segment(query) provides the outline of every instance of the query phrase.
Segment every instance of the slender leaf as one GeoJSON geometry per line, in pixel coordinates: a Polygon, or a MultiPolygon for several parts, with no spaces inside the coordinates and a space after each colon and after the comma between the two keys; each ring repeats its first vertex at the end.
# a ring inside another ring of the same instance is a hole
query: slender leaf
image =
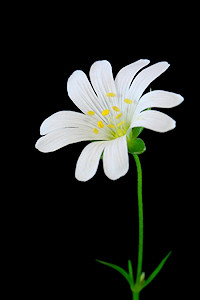
{"type": "Polygon", "coordinates": [[[103,261],[96,259],[96,261],[109,267],[114,269],[120,273],[122,276],[123,274],[123,277],[127,280],[130,285],[132,285],[132,282],[130,277],[128,273],[122,268],[114,264],[113,264],[103,261]]]}
{"type": "Polygon", "coordinates": [[[152,273],[145,281],[143,287],[143,288],[147,286],[156,276],[160,271],[164,265],[170,255],[172,251],[170,251],[161,262],[157,267],[152,273]]]}
{"type": "Polygon", "coordinates": [[[128,260],[128,265],[129,275],[131,279],[132,283],[133,286],[134,284],[134,278],[132,265],[131,260],[128,260]]]}

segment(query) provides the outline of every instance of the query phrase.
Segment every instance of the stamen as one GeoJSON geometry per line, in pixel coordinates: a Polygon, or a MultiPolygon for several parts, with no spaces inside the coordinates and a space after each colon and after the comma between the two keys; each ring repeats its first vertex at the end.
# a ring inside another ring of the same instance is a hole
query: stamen
{"type": "Polygon", "coordinates": [[[107,109],[105,109],[102,113],[103,117],[104,116],[108,115],[110,111],[107,109]]]}
{"type": "Polygon", "coordinates": [[[115,97],[117,95],[115,93],[111,92],[106,94],[108,98],[109,97],[115,97]]]}
{"type": "Polygon", "coordinates": [[[118,126],[116,127],[119,127],[126,122],[124,120],[122,121],[116,125],[118,126]]]}
{"type": "Polygon", "coordinates": [[[114,109],[112,110],[119,112],[121,110],[116,106],[111,107],[114,109]]]}
{"type": "Polygon", "coordinates": [[[118,114],[115,118],[118,119],[122,116],[122,113],[118,114]]]}
{"type": "Polygon", "coordinates": [[[125,100],[124,98],[124,102],[128,104],[132,104],[132,100],[126,98],[125,100]]]}
{"type": "Polygon", "coordinates": [[[102,121],[98,121],[98,123],[97,123],[99,128],[103,128],[104,126],[103,122],[102,121]]]}
{"type": "Polygon", "coordinates": [[[115,126],[111,124],[107,124],[107,127],[110,128],[115,128],[115,126]]]}
{"type": "Polygon", "coordinates": [[[123,136],[124,135],[121,129],[121,128],[117,130],[117,132],[119,136],[123,136]]]}
{"type": "Polygon", "coordinates": [[[95,112],[93,111],[88,111],[87,114],[91,116],[95,114],[95,112]]]}
{"type": "Polygon", "coordinates": [[[93,131],[95,134],[99,134],[97,133],[99,132],[97,128],[94,128],[93,131]]]}

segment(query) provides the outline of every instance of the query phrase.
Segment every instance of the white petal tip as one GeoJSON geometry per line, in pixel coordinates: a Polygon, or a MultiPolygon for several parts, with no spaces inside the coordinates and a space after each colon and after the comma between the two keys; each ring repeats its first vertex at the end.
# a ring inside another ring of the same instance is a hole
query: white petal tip
{"type": "Polygon", "coordinates": [[[119,177],[119,175],[117,176],[113,175],[111,176],[107,174],[106,175],[109,179],[114,181],[119,179],[127,174],[129,168],[128,167],[126,171],[123,172],[125,173],[121,173],[119,177]]]}
{"type": "Polygon", "coordinates": [[[43,122],[40,128],[40,135],[45,135],[47,133],[43,125],[43,122]]]}
{"type": "Polygon", "coordinates": [[[184,101],[184,97],[183,97],[180,95],[178,95],[179,99],[179,104],[180,104],[184,101]]]}
{"type": "Polygon", "coordinates": [[[176,121],[174,119],[172,122],[172,128],[170,129],[174,129],[176,126],[176,121]]]}
{"type": "Polygon", "coordinates": [[[83,182],[85,182],[89,180],[91,178],[86,178],[82,177],[75,173],[75,177],[78,181],[83,182]]]}
{"type": "Polygon", "coordinates": [[[52,152],[47,150],[47,148],[46,150],[43,144],[42,138],[38,139],[38,140],[35,145],[35,148],[41,152],[44,153],[52,152]]]}
{"type": "Polygon", "coordinates": [[[142,61],[147,64],[151,63],[150,62],[150,60],[146,59],[140,59],[140,61],[142,61]]]}
{"type": "Polygon", "coordinates": [[[41,147],[41,150],[40,147],[40,139],[38,139],[38,140],[35,144],[35,148],[41,152],[43,152],[41,147]]]}
{"type": "Polygon", "coordinates": [[[165,65],[166,70],[170,65],[167,61],[162,61],[161,63],[164,67],[165,65]]]}
{"type": "Polygon", "coordinates": [[[94,175],[89,176],[91,175],[87,176],[89,175],[85,172],[83,171],[85,170],[76,167],[75,172],[75,177],[78,181],[82,182],[86,182],[90,180],[93,176],[94,175]]]}
{"type": "MultiPolygon", "coordinates": [[[[163,133],[170,131],[174,129],[175,129],[176,125],[176,121],[169,117],[171,120],[168,121],[168,126],[163,127],[165,128],[160,128],[160,132],[163,133]]],[[[158,131],[159,133],[159,130],[158,131]]]]}

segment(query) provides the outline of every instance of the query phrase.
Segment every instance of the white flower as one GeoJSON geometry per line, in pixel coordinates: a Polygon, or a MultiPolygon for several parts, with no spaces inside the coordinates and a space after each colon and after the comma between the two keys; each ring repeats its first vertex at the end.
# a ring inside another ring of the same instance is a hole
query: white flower
{"type": "Polygon", "coordinates": [[[168,108],[173,107],[179,104],[183,101],[183,97],[177,94],[165,91],[155,90],[142,95],[151,82],[164,72],[170,65],[166,62],[160,62],[145,68],[144,67],[151,61],[141,59],[120,69],[114,81],[110,63],[105,60],[95,62],[91,67],[90,72],[90,76],[91,84],[83,71],[77,70],[69,77],[67,84],[68,95],[76,105],[83,112],[63,111],[57,112],[46,119],[41,125],[40,132],[43,136],[36,142],[36,148],[42,152],[51,152],[70,144],[82,141],[93,141],[84,148],[77,162],[75,174],[76,178],[81,181],[86,181],[92,178],[96,173],[101,155],[103,151],[103,165],[104,171],[108,178],[115,180],[126,174],[128,170],[129,166],[127,138],[131,128],[138,127],[142,127],[161,132],[165,132],[175,128],[175,121],[165,114],[154,110],[147,110],[147,108],[157,107],[168,108]],[[143,67],[144,69],[138,73],[143,67]]]}

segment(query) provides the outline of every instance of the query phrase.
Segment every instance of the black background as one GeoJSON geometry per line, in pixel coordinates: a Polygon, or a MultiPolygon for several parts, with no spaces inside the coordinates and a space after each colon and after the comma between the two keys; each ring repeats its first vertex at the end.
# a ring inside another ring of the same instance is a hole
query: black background
{"type": "Polygon", "coordinates": [[[190,62],[191,50],[195,48],[194,37],[190,31],[195,24],[192,19],[189,30],[185,21],[187,15],[186,8],[163,4],[158,7],[136,7],[132,4],[113,6],[104,5],[86,6],[77,3],[70,7],[40,6],[30,8],[23,23],[24,40],[23,56],[25,63],[26,100],[23,107],[26,113],[23,120],[26,124],[24,131],[25,146],[20,149],[20,159],[16,174],[22,169],[23,177],[15,188],[19,201],[11,205],[13,211],[18,213],[12,229],[11,242],[15,250],[11,252],[13,262],[12,275],[15,280],[21,270],[20,283],[16,285],[16,293],[29,299],[35,297],[61,299],[131,299],[131,293],[127,283],[119,273],[95,262],[96,258],[120,265],[126,269],[128,259],[132,260],[135,272],[137,264],[138,224],[136,170],[134,158],[129,155],[130,163],[129,173],[117,181],[111,181],[104,174],[101,161],[96,175],[90,181],[83,183],[76,180],[74,175],[77,158],[87,142],[83,142],[68,146],[53,153],[42,154],[33,147],[39,136],[39,128],[43,120],[55,112],[61,110],[70,110],[79,111],[67,95],[66,82],[71,73],[79,68],[87,74],[92,63],[97,60],[106,59],[112,64],[114,77],[123,66],[142,58],[149,59],[153,63],[164,60],[170,63],[170,68],[150,85],[152,89],[163,89],[181,94],[186,100],[179,106],[168,110],[160,109],[176,120],[178,126],[172,131],[162,134],[145,129],[141,135],[146,145],[147,151],[140,156],[143,170],[144,238],[144,256],[143,269],[147,277],[171,249],[172,254],[160,274],[141,294],[141,299],[178,299],[192,290],[189,275],[193,273],[194,260],[191,249],[195,248],[193,239],[196,235],[194,230],[196,223],[193,210],[193,197],[189,192],[192,182],[189,157],[194,150],[195,145],[189,143],[190,133],[188,126],[189,111],[190,93],[188,84],[192,69],[190,62]]]}

